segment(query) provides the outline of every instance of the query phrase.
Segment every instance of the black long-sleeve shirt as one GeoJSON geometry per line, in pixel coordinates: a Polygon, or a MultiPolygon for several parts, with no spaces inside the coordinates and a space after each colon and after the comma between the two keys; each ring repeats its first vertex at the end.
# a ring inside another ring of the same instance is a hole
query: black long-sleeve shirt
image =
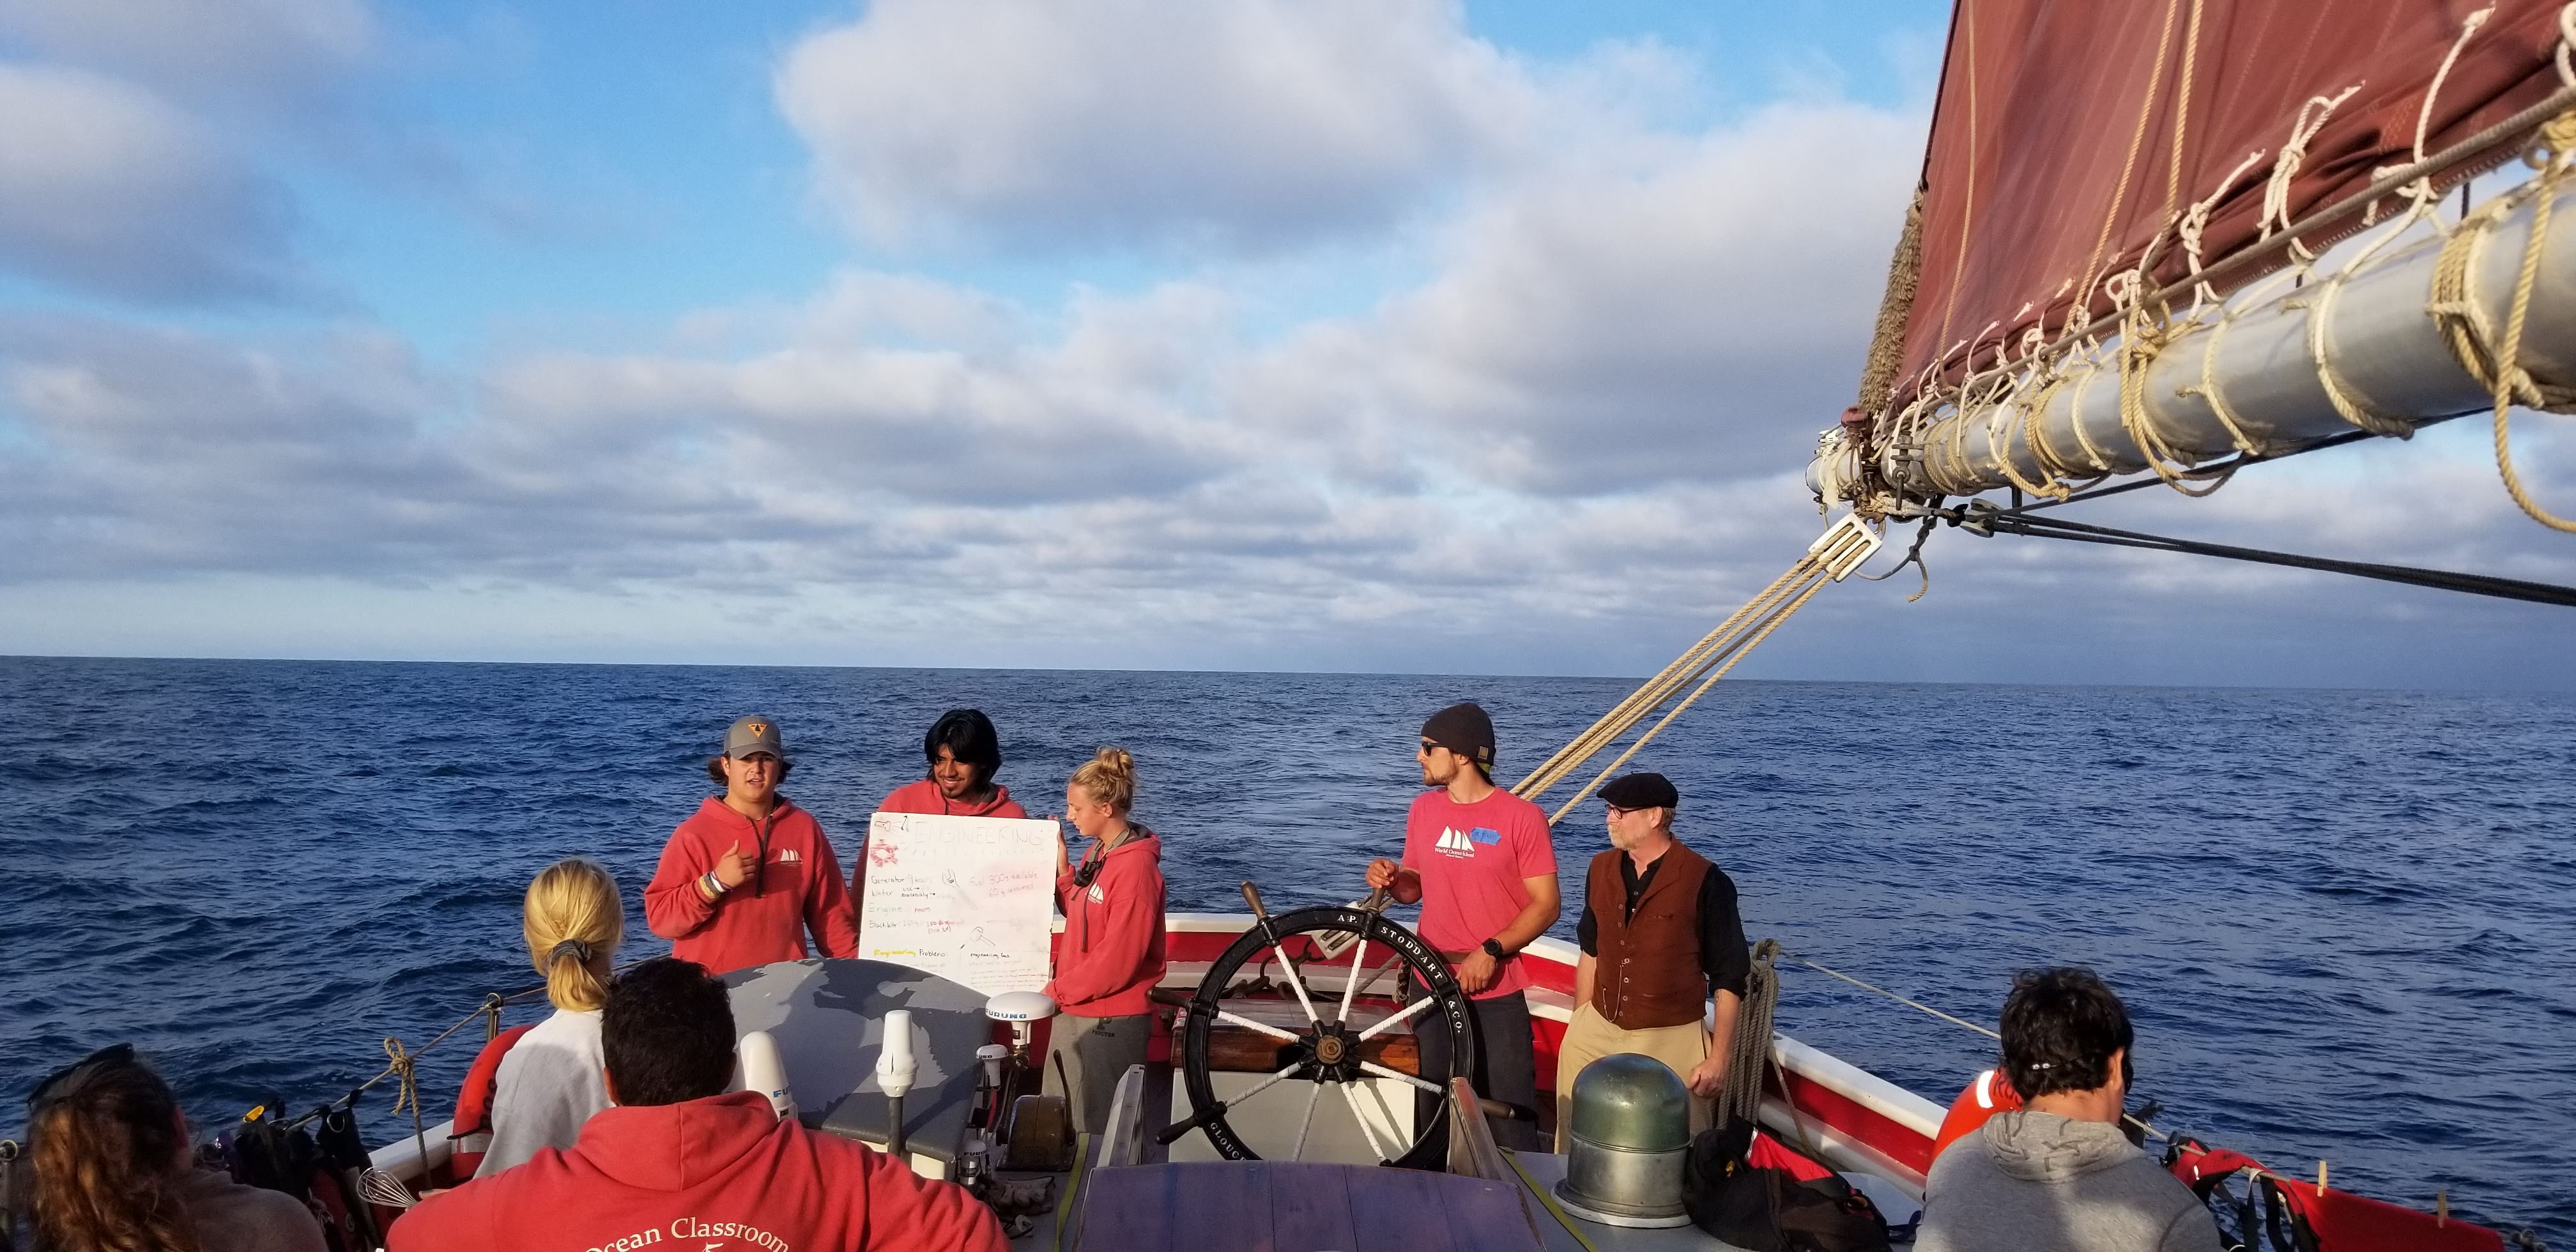
{"type": "MultiPolygon", "coordinates": [[[[1736,888],[1729,876],[1712,864],[1703,880],[1697,903],[1697,929],[1702,967],[1714,991],[1729,991],[1741,997],[1746,993],[1750,967],[1749,951],[1739,914],[1736,888]]],[[[1617,859],[1626,893],[1623,920],[1632,920],[1636,906],[1666,860],[1661,856],[1640,875],[1630,857],[1622,853],[1617,859]]],[[[1586,905],[1577,926],[1578,944],[1584,955],[1598,957],[1598,924],[1591,909],[1588,881],[1585,890],[1586,905]]]]}

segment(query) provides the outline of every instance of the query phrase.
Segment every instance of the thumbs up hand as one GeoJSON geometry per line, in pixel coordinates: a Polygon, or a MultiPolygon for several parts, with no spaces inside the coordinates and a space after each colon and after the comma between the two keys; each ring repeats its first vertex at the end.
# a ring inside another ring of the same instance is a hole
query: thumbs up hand
{"type": "Polygon", "coordinates": [[[713,871],[719,883],[728,890],[738,886],[748,879],[754,867],[753,857],[742,852],[737,839],[718,860],[713,871]]]}

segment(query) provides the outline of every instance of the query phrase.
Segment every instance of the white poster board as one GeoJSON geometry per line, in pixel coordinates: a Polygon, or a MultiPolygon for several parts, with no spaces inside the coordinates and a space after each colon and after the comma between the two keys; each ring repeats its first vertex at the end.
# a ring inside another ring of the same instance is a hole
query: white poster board
{"type": "Polygon", "coordinates": [[[1042,989],[1049,978],[1057,826],[1040,820],[877,812],[870,824],[857,955],[910,966],[989,995],[1042,989]]]}

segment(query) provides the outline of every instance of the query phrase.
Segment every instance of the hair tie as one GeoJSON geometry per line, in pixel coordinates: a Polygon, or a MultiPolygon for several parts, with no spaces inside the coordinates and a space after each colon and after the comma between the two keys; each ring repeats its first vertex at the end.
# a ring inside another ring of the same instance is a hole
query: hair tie
{"type": "Polygon", "coordinates": [[[568,956],[585,965],[589,963],[595,954],[591,945],[578,939],[567,939],[553,946],[547,958],[550,964],[561,960],[568,956]]]}

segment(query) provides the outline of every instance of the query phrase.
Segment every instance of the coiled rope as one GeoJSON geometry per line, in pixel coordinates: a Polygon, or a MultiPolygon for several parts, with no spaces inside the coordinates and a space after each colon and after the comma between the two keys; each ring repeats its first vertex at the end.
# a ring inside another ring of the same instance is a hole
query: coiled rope
{"type": "MultiPolygon", "coordinates": [[[[2511,409],[2515,403],[2549,412],[2576,412],[2576,389],[2538,381],[2520,362],[2520,348],[2559,190],[2576,161],[2576,110],[2547,122],[2526,161],[2542,171],[2527,187],[2497,198],[2453,229],[2437,259],[2428,305],[2455,360],[2493,396],[2493,446],[2500,477],[2513,501],[2530,517],[2553,530],[2576,533],[2576,520],[2553,513],[2531,497],[2512,461],[2509,443],[2511,409]],[[2496,223],[2527,195],[2537,197],[2502,335],[2497,339],[2473,291],[2476,262],[2496,223]]],[[[2562,11],[2562,25],[2576,24],[2576,4],[2562,11]]]]}

